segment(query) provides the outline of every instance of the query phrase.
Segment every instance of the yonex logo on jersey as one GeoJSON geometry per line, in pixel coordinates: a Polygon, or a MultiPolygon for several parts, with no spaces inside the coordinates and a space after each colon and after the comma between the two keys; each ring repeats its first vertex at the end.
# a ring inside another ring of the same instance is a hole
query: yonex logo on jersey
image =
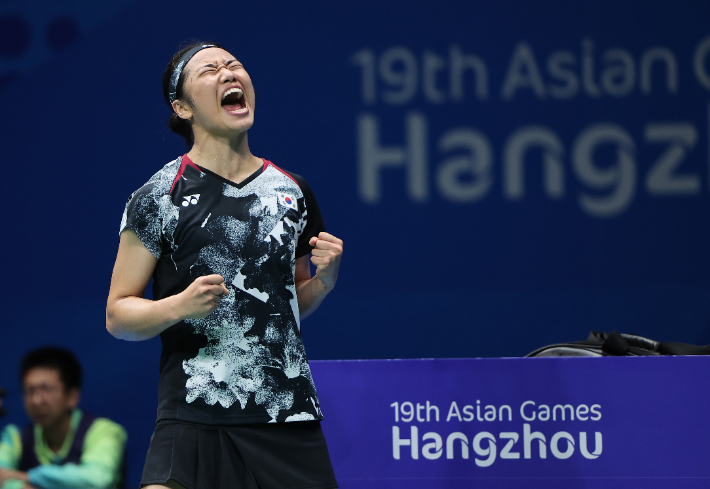
{"type": "Polygon", "coordinates": [[[297,203],[296,199],[292,196],[288,194],[282,193],[278,193],[278,199],[280,204],[284,206],[292,209],[297,210],[297,203]]]}
{"type": "Polygon", "coordinates": [[[200,195],[201,194],[193,194],[195,195],[184,196],[183,199],[182,206],[185,207],[189,206],[190,204],[194,205],[198,203],[200,195]]]}

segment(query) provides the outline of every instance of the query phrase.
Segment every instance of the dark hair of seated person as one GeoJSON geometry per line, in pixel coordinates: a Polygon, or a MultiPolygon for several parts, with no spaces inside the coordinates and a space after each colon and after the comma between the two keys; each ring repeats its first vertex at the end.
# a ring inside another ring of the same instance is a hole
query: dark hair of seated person
{"type": "Polygon", "coordinates": [[[70,351],[59,347],[48,346],[35,349],[27,353],[22,360],[20,366],[20,377],[21,383],[28,371],[39,367],[50,368],[58,370],[62,381],[67,391],[74,388],[80,389],[82,381],[82,370],[80,364],[74,354],[70,351]]]}

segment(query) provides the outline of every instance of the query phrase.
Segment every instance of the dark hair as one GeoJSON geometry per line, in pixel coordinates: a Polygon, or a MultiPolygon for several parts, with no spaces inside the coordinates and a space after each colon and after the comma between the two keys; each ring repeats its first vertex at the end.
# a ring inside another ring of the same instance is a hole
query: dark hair
{"type": "Polygon", "coordinates": [[[41,367],[57,369],[64,384],[66,390],[74,388],[81,388],[82,378],[82,369],[77,359],[73,353],[63,348],[49,346],[36,349],[27,353],[22,360],[20,366],[20,380],[22,381],[27,373],[34,368],[41,367]]]}
{"type": "MultiPolygon", "coordinates": [[[[193,133],[190,122],[179,117],[172,109],[172,105],[169,98],[170,86],[170,80],[176,66],[184,54],[194,47],[205,45],[211,45],[226,50],[224,47],[216,43],[203,41],[193,41],[175,53],[165,69],[162,79],[162,88],[165,101],[171,109],[171,113],[168,124],[171,130],[185,139],[186,146],[189,146],[193,141],[193,133]]],[[[185,78],[186,70],[183,69],[177,84],[176,95],[176,100],[183,99],[183,87],[185,78]]],[[[192,101],[190,100],[189,95],[185,97],[186,101],[192,105],[192,101]]]]}

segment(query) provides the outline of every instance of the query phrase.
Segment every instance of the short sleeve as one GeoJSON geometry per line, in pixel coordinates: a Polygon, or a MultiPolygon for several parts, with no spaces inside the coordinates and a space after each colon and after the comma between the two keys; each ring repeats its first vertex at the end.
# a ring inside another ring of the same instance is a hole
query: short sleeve
{"type": "Polygon", "coordinates": [[[155,193],[151,184],[147,184],[132,194],[127,203],[124,212],[120,228],[119,235],[126,229],[130,229],[135,233],[146,248],[159,260],[162,253],[162,238],[161,240],[162,221],[159,203],[157,202],[155,193]]]}
{"type": "Polygon", "coordinates": [[[295,174],[291,174],[299,185],[304,196],[305,216],[305,225],[303,231],[299,237],[295,255],[297,259],[311,253],[312,248],[309,243],[311,238],[326,230],[322,216],[316,199],[308,183],[301,177],[295,174]]]}

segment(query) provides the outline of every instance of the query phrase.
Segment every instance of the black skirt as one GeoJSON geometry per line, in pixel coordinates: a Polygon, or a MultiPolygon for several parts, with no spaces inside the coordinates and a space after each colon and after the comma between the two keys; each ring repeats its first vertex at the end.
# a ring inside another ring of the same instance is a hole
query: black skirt
{"type": "Polygon", "coordinates": [[[327,447],[319,421],[313,421],[225,426],[202,425],[182,422],[161,421],[152,436],[140,485],[163,484],[172,479],[189,489],[329,489],[338,487],[333,471],[327,447]]]}

